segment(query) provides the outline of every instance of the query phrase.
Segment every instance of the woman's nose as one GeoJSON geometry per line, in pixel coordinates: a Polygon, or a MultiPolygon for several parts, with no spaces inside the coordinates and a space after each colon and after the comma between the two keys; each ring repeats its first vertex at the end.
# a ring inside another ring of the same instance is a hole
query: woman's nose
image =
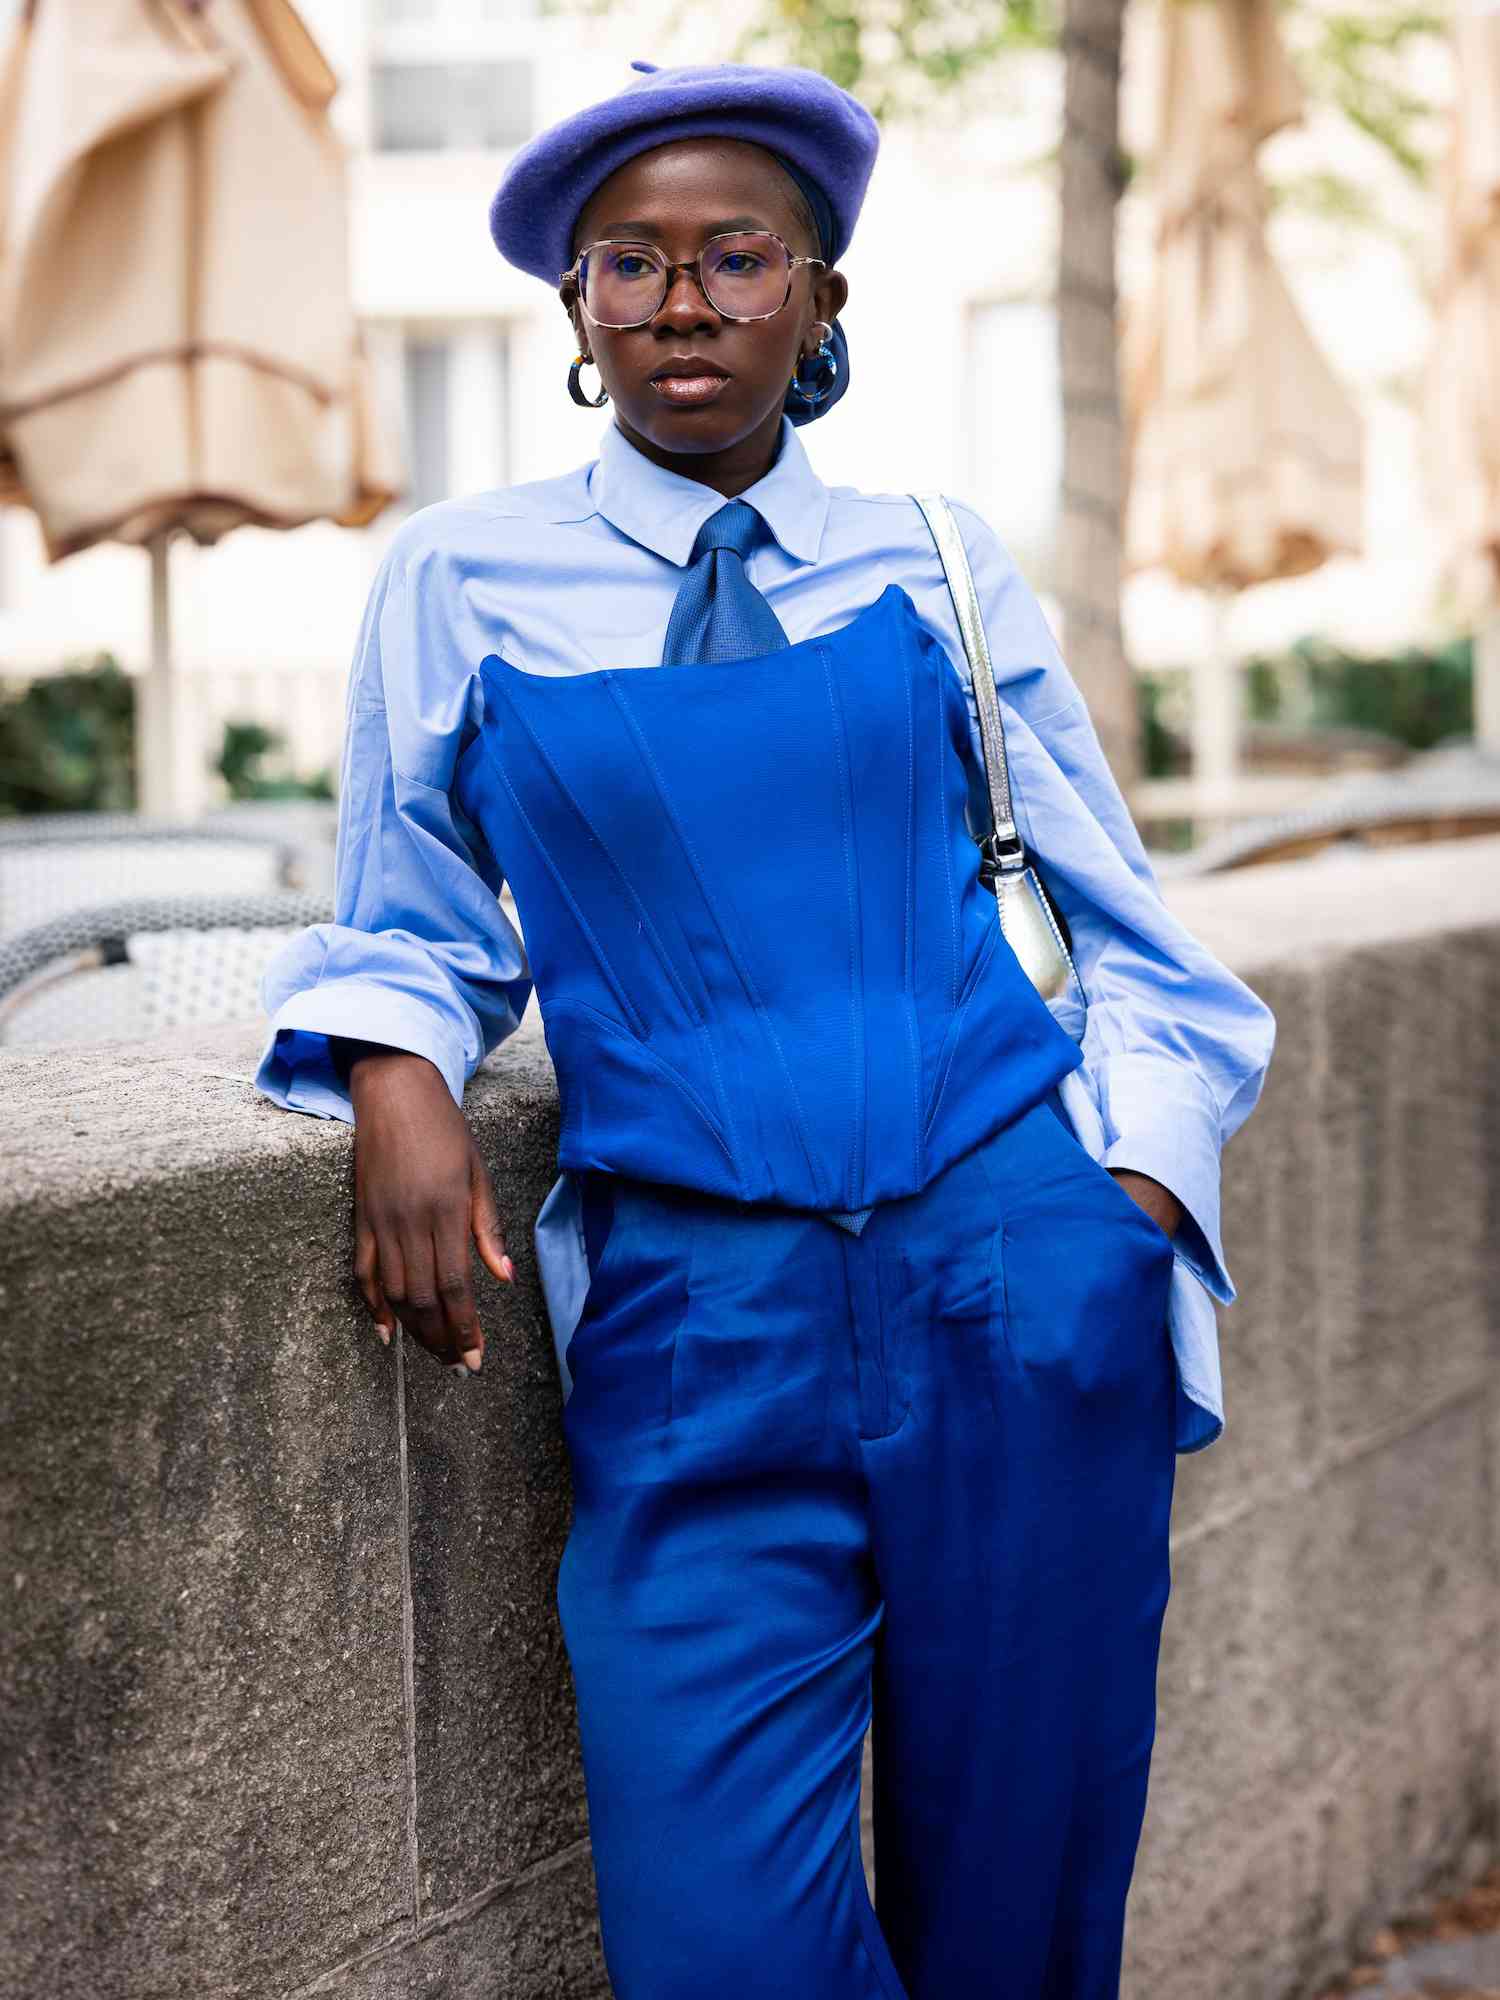
{"type": "Polygon", "coordinates": [[[697,282],[696,273],[690,268],[679,268],[669,276],[667,293],[656,315],[658,320],[665,320],[678,330],[698,325],[718,326],[720,318],[697,282]]]}

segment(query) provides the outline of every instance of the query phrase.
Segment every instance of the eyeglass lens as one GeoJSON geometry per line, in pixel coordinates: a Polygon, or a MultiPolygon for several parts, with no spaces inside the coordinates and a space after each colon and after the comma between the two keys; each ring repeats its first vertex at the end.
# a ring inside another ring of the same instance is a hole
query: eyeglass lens
{"type": "MultiPolygon", "coordinates": [[[[787,252],[778,238],[755,231],[717,236],[704,246],[701,261],[702,287],[712,307],[729,318],[752,318],[777,312],[786,299],[789,275],[787,252]]],[[[582,295],[585,308],[597,322],[618,327],[641,324],[653,317],[667,295],[666,260],[653,246],[605,242],[590,249],[584,261],[582,295]]]]}

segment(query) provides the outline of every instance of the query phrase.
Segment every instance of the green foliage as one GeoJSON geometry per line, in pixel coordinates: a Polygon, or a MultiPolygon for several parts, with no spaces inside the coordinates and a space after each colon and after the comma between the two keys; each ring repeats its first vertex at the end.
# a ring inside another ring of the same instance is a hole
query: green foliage
{"type": "MultiPolygon", "coordinates": [[[[1053,45],[1059,33],[1061,0],[752,0],[736,40],[724,52],[724,60],[796,63],[819,72],[859,97],[879,120],[931,114],[953,115],[953,93],[981,76],[997,58],[1012,49],[1053,45]]],[[[544,14],[609,12],[618,0],[541,0],[544,14]]],[[[661,21],[664,39],[670,40],[685,22],[699,13],[689,0],[680,0],[661,21]]]]}
{"type": "Polygon", "coordinates": [[[225,725],[221,750],[214,767],[225,780],[231,800],[308,798],[332,800],[336,796],[332,774],[326,767],[305,778],[286,772],[267,776],[261,770],[262,761],[268,754],[283,749],[284,736],[257,723],[228,721],[225,725]]]}
{"type": "Polygon", "coordinates": [[[73,810],[115,811],[132,809],[135,800],[133,683],[112,655],[103,652],[87,663],[69,664],[62,672],[0,691],[0,817],[73,810]]]}
{"type": "MultiPolygon", "coordinates": [[[[134,683],[111,654],[101,653],[87,662],[70,663],[57,674],[0,688],[0,817],[59,811],[130,811],[136,806],[134,683]]],[[[215,768],[225,778],[232,799],[336,798],[333,774],[326,768],[307,776],[261,770],[262,760],[282,747],[283,737],[256,724],[228,722],[215,768]]]]}
{"type": "Polygon", "coordinates": [[[1473,734],[1473,645],[1470,637],[1460,637],[1437,649],[1408,648],[1389,656],[1352,654],[1318,637],[1299,640],[1283,655],[1252,655],[1245,670],[1247,712],[1252,720],[1280,722],[1306,730],[1347,725],[1377,731],[1421,751],[1447,739],[1473,734]]]}
{"type": "Polygon", "coordinates": [[[819,71],[860,97],[879,120],[935,113],[952,116],[952,93],[982,75],[997,58],[1012,50],[1051,45],[1057,38],[1061,19],[1053,0],[883,0],[883,4],[861,4],[861,0],[761,0],[730,51],[730,59],[793,62],[819,71]]]}
{"type": "Polygon", "coordinates": [[[1268,189],[1271,207],[1294,209],[1346,228],[1383,232],[1389,229],[1387,214],[1376,194],[1367,186],[1330,170],[1318,170],[1294,175],[1282,174],[1268,189]]]}
{"type": "MultiPolygon", "coordinates": [[[[1306,636],[1281,653],[1250,655],[1241,671],[1243,712],[1248,722],[1276,724],[1309,736],[1323,729],[1356,728],[1372,731],[1420,751],[1473,732],[1473,645],[1463,637],[1437,649],[1408,648],[1389,656],[1348,653],[1327,640],[1306,636]]],[[[1187,767],[1187,744],[1191,721],[1192,676],[1186,668],[1144,670],[1137,674],[1145,777],[1179,776],[1187,767]]]]}
{"type": "Polygon", "coordinates": [[[1135,676],[1139,709],[1142,757],[1142,775],[1149,780],[1177,775],[1183,767],[1184,698],[1187,693],[1188,676],[1184,670],[1142,671],[1135,676]]]}
{"type": "Polygon", "coordinates": [[[1425,181],[1429,149],[1418,136],[1434,110],[1428,101],[1411,90],[1405,80],[1411,45],[1425,38],[1447,36],[1446,11],[1410,4],[1410,0],[1371,0],[1371,4],[1350,8],[1301,6],[1297,14],[1307,30],[1297,64],[1312,99],[1335,104],[1352,122],[1385,149],[1415,180],[1425,181]]]}

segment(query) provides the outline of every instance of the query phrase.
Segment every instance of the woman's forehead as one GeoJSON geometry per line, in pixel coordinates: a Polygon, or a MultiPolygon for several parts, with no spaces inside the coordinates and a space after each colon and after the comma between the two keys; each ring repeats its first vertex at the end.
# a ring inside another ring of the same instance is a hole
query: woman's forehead
{"type": "Polygon", "coordinates": [[[684,202],[709,204],[727,220],[752,206],[758,211],[777,210],[768,220],[797,218],[796,186],[765,148],[743,140],[703,136],[671,141],[645,150],[613,171],[591,194],[579,214],[595,223],[679,219],[684,202]],[[648,215],[648,208],[660,208],[660,217],[648,215]]]}

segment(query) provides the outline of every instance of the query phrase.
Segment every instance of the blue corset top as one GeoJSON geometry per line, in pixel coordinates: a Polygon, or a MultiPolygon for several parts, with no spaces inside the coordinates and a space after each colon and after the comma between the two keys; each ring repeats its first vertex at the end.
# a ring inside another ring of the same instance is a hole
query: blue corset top
{"type": "Polygon", "coordinates": [[[561,1102],[560,1167],[620,1172],[735,1198],[849,1211],[918,1190],[936,1171],[1037,1101],[1081,1056],[1024,976],[1003,936],[966,822],[968,713],[963,686],[904,589],[894,583],[841,629],[746,659],[544,676],[521,671],[496,654],[482,660],[483,722],[458,764],[458,799],[503,864],[513,889],[561,1102]]]}

